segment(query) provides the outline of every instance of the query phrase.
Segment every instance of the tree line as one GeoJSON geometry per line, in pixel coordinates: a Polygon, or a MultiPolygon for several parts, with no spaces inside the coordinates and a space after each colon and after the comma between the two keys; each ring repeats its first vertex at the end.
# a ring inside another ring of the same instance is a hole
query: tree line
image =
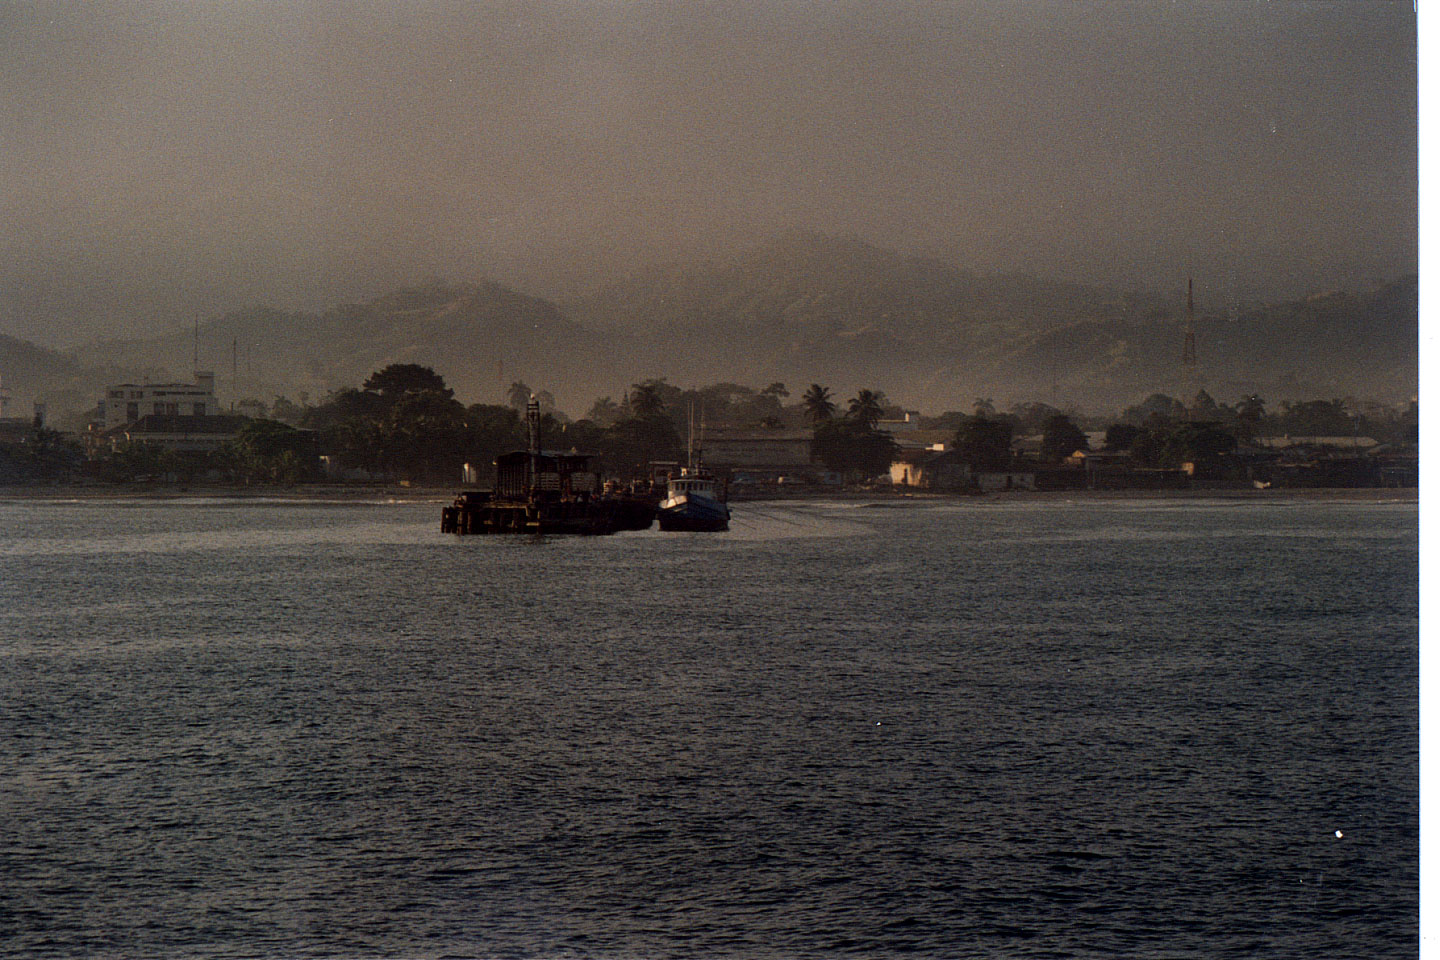
{"type": "MultiPolygon", "coordinates": [[[[863,389],[844,402],[823,384],[813,383],[793,402],[784,382],[757,389],[727,382],[687,391],[656,377],[633,384],[618,398],[598,397],[581,420],[573,420],[556,408],[553,395],[516,380],[508,391],[509,404],[462,404],[434,369],[414,364],[393,364],[373,373],[358,387],[340,389],[315,406],[276,398],[270,418],[247,421],[224,448],[206,453],[188,453],[137,443],[106,452],[90,472],[99,479],[121,481],[163,476],[188,481],[209,477],[240,483],[292,483],[321,479],[317,454],[324,453],[338,466],[380,477],[436,484],[456,483],[462,462],[475,466],[484,481],[496,455],[525,446],[524,408],[533,395],[540,406],[543,445],[549,448],[593,453],[603,474],[625,478],[643,475],[649,462],[683,460],[691,418],[754,430],[812,430],[812,456],[825,468],[854,481],[887,474],[899,447],[881,422],[904,414],[881,390],[863,389]]],[[[1030,401],[1000,413],[991,399],[977,398],[969,412],[952,411],[921,419],[919,427],[950,433],[954,450],[977,470],[1002,470],[1012,465],[1017,436],[1039,434],[1041,461],[1056,462],[1089,445],[1090,434],[1104,430],[1103,449],[1128,452],[1135,466],[1175,467],[1187,461],[1213,459],[1261,436],[1369,436],[1382,441],[1417,442],[1418,406],[1399,409],[1345,399],[1282,402],[1274,408],[1256,394],[1223,405],[1202,390],[1189,403],[1158,393],[1106,421],[1030,401]]],[[[0,481],[62,479],[80,474],[83,450],[63,435],[38,427],[24,444],[0,444],[0,481]]]]}

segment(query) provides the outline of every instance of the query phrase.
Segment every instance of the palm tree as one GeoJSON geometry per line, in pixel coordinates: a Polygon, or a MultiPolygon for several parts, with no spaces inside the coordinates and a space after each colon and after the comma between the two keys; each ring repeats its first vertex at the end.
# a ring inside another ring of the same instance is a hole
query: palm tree
{"type": "Polygon", "coordinates": [[[783,382],[774,382],[769,385],[760,391],[761,396],[773,396],[778,400],[789,397],[790,393],[783,382]]]}
{"type": "Polygon", "coordinates": [[[996,409],[993,400],[988,398],[976,398],[973,405],[973,412],[976,417],[993,417],[996,413],[996,409]]]}
{"type": "Polygon", "coordinates": [[[832,399],[831,391],[817,383],[813,383],[801,398],[806,410],[806,417],[815,425],[829,420],[833,417],[836,407],[832,399]]]}
{"type": "Polygon", "coordinates": [[[628,400],[632,410],[638,418],[647,419],[660,415],[664,409],[664,402],[662,398],[656,381],[649,381],[639,384],[633,384],[628,400]]]}
{"type": "Polygon", "coordinates": [[[867,428],[873,428],[883,413],[885,396],[882,392],[862,389],[849,402],[848,416],[856,422],[862,424],[867,428]]]}
{"type": "Polygon", "coordinates": [[[507,393],[509,405],[523,412],[526,408],[532,393],[531,389],[523,382],[517,381],[512,383],[507,393]]]}
{"type": "Polygon", "coordinates": [[[605,426],[609,426],[622,418],[622,409],[611,397],[607,396],[595,400],[585,418],[605,426]]]}

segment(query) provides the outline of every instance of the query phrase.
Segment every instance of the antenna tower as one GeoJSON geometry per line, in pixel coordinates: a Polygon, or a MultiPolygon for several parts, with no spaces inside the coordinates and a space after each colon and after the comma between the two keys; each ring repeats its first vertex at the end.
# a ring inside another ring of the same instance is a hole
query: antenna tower
{"type": "Polygon", "coordinates": [[[1193,277],[1188,279],[1187,297],[1186,325],[1182,353],[1182,365],[1192,369],[1197,366],[1196,339],[1194,325],[1193,286],[1193,277]]]}

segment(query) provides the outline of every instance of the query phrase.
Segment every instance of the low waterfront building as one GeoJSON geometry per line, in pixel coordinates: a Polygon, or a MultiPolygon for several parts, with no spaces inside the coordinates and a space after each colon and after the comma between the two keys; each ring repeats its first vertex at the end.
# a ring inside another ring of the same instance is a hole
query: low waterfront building
{"type": "Polygon", "coordinates": [[[1066,458],[1065,464],[1082,470],[1085,478],[1085,486],[1092,489],[1120,489],[1128,485],[1130,476],[1132,454],[1128,451],[1107,451],[1106,450],[1078,450],[1066,458]]]}
{"type": "Polygon", "coordinates": [[[1036,473],[1032,470],[982,471],[974,474],[975,485],[983,492],[994,492],[1010,490],[1023,490],[1032,491],[1036,489],[1036,473]]]}
{"type": "Polygon", "coordinates": [[[246,417],[230,415],[183,415],[151,414],[100,433],[101,444],[115,450],[129,444],[154,445],[179,452],[210,452],[218,449],[231,439],[250,421],[246,417]]]}
{"type": "Polygon", "coordinates": [[[891,433],[907,433],[920,429],[921,414],[917,411],[904,411],[902,417],[895,419],[878,419],[875,424],[875,429],[891,433]]]}
{"type": "Polygon", "coordinates": [[[1285,436],[1255,437],[1252,442],[1255,446],[1266,449],[1292,451],[1343,451],[1357,453],[1369,450],[1378,446],[1380,442],[1368,436],[1285,436]]]}
{"type": "Polygon", "coordinates": [[[725,474],[743,473],[759,478],[773,479],[788,475],[806,474],[813,469],[812,458],[813,431],[809,429],[797,430],[770,429],[743,430],[731,428],[707,428],[703,440],[703,460],[706,467],[725,474]]]}
{"type": "Polygon", "coordinates": [[[964,489],[972,486],[972,473],[970,464],[962,459],[955,450],[947,450],[942,443],[938,448],[901,449],[890,468],[890,480],[893,485],[939,491],[964,489]]]}

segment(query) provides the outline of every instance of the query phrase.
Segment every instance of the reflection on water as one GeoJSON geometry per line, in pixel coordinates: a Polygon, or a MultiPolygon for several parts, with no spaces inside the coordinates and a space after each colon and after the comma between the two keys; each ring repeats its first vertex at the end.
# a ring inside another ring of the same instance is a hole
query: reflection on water
{"type": "Polygon", "coordinates": [[[0,954],[803,956],[925,954],[967,956],[1413,956],[1417,941],[1417,548],[1415,504],[965,501],[873,507],[852,503],[740,503],[724,535],[634,533],[595,539],[441,537],[435,504],[82,503],[0,504],[0,939],[0,954]]]}

